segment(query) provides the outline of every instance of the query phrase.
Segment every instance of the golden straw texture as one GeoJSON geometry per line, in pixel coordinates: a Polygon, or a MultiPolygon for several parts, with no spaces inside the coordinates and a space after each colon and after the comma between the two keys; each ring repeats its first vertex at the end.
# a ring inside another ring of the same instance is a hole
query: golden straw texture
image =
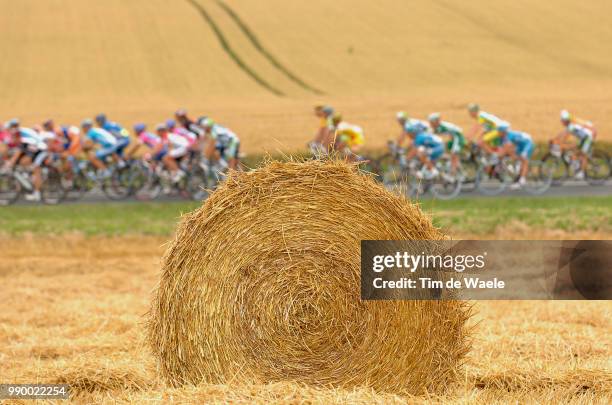
{"type": "Polygon", "coordinates": [[[252,172],[231,174],[225,183],[198,209],[184,217],[164,258],[160,282],[154,296],[148,322],[148,337],[162,375],[172,385],[206,383],[221,384],[243,381],[258,383],[292,381],[319,386],[345,388],[362,386],[393,393],[417,394],[439,391],[453,381],[469,345],[465,327],[470,311],[465,302],[409,301],[365,302],[360,300],[360,241],[366,239],[393,240],[440,239],[445,238],[415,204],[384,189],[353,166],[340,161],[272,162],[252,172]]]}

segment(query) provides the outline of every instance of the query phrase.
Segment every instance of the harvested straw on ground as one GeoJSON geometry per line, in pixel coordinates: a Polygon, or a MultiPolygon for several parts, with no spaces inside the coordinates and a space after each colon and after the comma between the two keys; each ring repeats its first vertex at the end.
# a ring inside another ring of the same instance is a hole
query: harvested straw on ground
{"type": "Polygon", "coordinates": [[[273,162],[251,172],[231,174],[225,183],[198,209],[184,217],[164,258],[160,282],[154,296],[148,323],[148,337],[162,375],[172,385],[203,382],[220,384],[241,381],[257,383],[288,381],[343,388],[365,386],[387,392],[420,394],[439,390],[452,381],[468,347],[465,326],[470,311],[463,302],[411,301],[365,302],[360,300],[360,241],[364,239],[405,240],[445,238],[417,206],[387,191],[352,166],[338,161],[273,162]]]}

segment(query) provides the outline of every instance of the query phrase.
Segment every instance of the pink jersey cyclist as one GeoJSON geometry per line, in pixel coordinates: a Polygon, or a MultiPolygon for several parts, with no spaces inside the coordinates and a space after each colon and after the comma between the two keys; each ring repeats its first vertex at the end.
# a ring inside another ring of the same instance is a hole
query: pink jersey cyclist
{"type": "Polygon", "coordinates": [[[196,143],[197,139],[197,135],[183,127],[177,126],[175,121],[171,119],[166,121],[166,126],[169,133],[175,134],[180,136],[186,139],[188,143],[189,149],[196,143]]]}
{"type": "Polygon", "coordinates": [[[134,150],[130,151],[130,156],[134,154],[141,146],[145,146],[151,150],[153,154],[152,158],[156,161],[160,161],[164,157],[167,152],[167,147],[164,141],[161,137],[154,133],[148,132],[144,124],[135,124],[134,127],[134,131],[138,142],[134,150]]]}

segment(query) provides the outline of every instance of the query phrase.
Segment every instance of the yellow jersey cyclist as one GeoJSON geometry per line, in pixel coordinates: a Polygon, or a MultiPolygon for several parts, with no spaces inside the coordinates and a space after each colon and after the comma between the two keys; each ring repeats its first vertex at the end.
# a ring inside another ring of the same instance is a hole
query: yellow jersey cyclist
{"type": "Polygon", "coordinates": [[[436,112],[429,115],[428,120],[430,124],[433,134],[437,135],[450,137],[449,141],[446,144],[447,149],[451,156],[451,173],[452,175],[456,174],[460,163],[460,153],[465,145],[465,138],[462,129],[457,125],[441,120],[441,114],[436,112]]]}
{"type": "Polygon", "coordinates": [[[336,112],[332,118],[329,129],[334,137],[334,149],[345,154],[352,161],[357,160],[359,152],[360,152],[365,142],[365,138],[363,129],[356,125],[343,121],[342,116],[336,112]]]}
{"type": "Polygon", "coordinates": [[[584,179],[586,167],[588,163],[588,156],[591,152],[592,147],[596,132],[593,124],[587,121],[582,121],[584,124],[579,124],[577,120],[573,118],[567,110],[562,110],[560,116],[561,122],[564,129],[552,142],[557,145],[562,149],[575,149],[577,153],[577,157],[580,163],[580,169],[575,175],[575,179],[584,179]],[[572,144],[567,142],[567,138],[572,136],[576,138],[578,144],[572,144]]]}
{"type": "Polygon", "coordinates": [[[498,127],[503,125],[508,127],[511,125],[508,122],[490,113],[481,110],[478,104],[473,103],[468,105],[468,111],[470,116],[477,121],[477,122],[472,133],[478,145],[486,151],[492,154],[501,144],[500,135],[498,131],[498,127]]]}
{"type": "Polygon", "coordinates": [[[405,144],[409,144],[412,142],[407,142],[411,139],[410,135],[413,133],[409,131],[413,131],[426,132],[431,131],[429,123],[425,121],[413,118],[409,118],[405,112],[401,111],[396,113],[396,119],[401,128],[401,131],[397,138],[396,143],[397,147],[402,148],[405,144]]]}

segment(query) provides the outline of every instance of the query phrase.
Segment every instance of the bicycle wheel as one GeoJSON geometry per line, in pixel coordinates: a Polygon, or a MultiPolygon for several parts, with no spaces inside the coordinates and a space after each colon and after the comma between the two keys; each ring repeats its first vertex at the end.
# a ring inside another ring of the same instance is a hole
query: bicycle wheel
{"type": "Polygon", "coordinates": [[[62,178],[62,185],[66,192],[66,199],[74,201],[81,199],[92,187],[89,180],[83,172],[79,171],[79,172],[73,174],[71,179],[67,179],[65,175],[62,178]]]}
{"type": "Polygon", "coordinates": [[[429,188],[431,191],[433,196],[442,200],[448,200],[457,197],[461,191],[462,182],[461,177],[458,173],[452,174],[452,165],[450,157],[445,156],[440,159],[436,166],[440,174],[436,178],[431,180],[431,184],[429,188]]]}
{"type": "Polygon", "coordinates": [[[43,181],[41,189],[41,199],[46,204],[55,205],[61,202],[65,197],[67,192],[62,183],[62,174],[54,167],[43,168],[43,181]]]}
{"type": "Polygon", "coordinates": [[[547,165],[542,161],[536,160],[529,162],[529,167],[527,175],[525,187],[524,188],[526,192],[537,195],[546,192],[551,187],[553,180],[553,173],[554,167],[547,165]]]}
{"type": "Polygon", "coordinates": [[[143,164],[139,162],[131,162],[128,168],[127,181],[129,184],[130,194],[135,195],[140,189],[146,185],[149,180],[149,168],[143,164]]]}
{"type": "Polygon", "coordinates": [[[502,193],[512,181],[512,177],[505,169],[503,163],[499,163],[495,165],[481,165],[478,170],[476,178],[476,187],[483,195],[496,195],[502,193]]]}
{"type": "Polygon", "coordinates": [[[0,205],[8,205],[12,204],[17,201],[21,193],[22,188],[18,181],[13,176],[12,172],[6,172],[0,174],[0,205]]]}
{"type": "Polygon", "coordinates": [[[187,180],[187,184],[186,188],[192,200],[200,201],[205,200],[209,196],[210,192],[207,179],[208,178],[207,171],[203,169],[200,165],[195,165],[193,170],[189,174],[187,180]]]}
{"type": "Polygon", "coordinates": [[[103,181],[102,188],[105,195],[112,200],[122,200],[127,198],[131,194],[130,179],[130,172],[128,168],[119,169],[117,168],[112,168],[111,176],[103,181]]]}
{"type": "Polygon", "coordinates": [[[550,153],[546,153],[541,160],[542,164],[542,168],[546,167],[546,170],[550,172],[552,180],[552,185],[561,185],[568,178],[569,174],[568,166],[566,162],[560,157],[554,155],[550,153]]]}
{"type": "Polygon", "coordinates": [[[462,182],[461,186],[462,190],[470,191],[475,189],[478,170],[478,164],[472,159],[467,160],[461,160],[459,170],[462,182]]]}
{"type": "Polygon", "coordinates": [[[162,185],[159,177],[156,173],[152,172],[148,172],[140,187],[134,191],[134,196],[139,200],[147,201],[157,199],[160,195],[162,191],[162,185]]]}
{"type": "Polygon", "coordinates": [[[611,175],[612,170],[610,160],[605,152],[597,150],[593,152],[591,157],[589,157],[587,166],[586,171],[586,177],[589,184],[594,185],[602,185],[611,175]]]}

